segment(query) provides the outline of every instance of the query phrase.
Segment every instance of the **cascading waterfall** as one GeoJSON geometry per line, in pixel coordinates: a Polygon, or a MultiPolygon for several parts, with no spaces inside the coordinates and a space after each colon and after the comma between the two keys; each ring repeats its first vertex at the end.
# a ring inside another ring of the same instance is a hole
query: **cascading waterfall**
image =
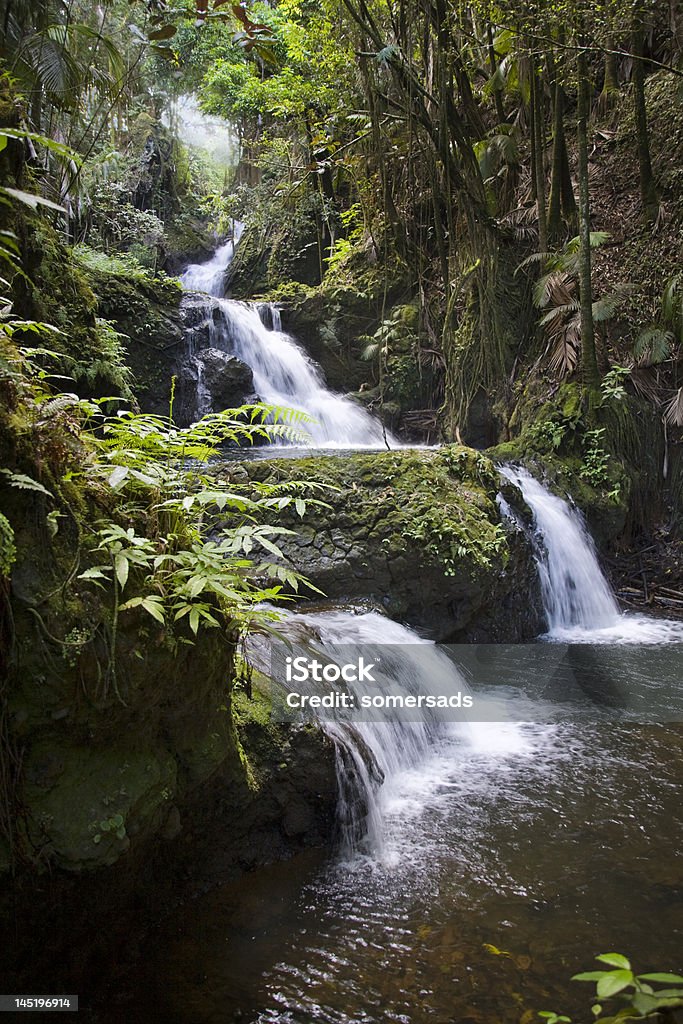
{"type": "Polygon", "coordinates": [[[223,298],[225,273],[242,230],[235,232],[235,239],[220,247],[207,263],[190,265],[180,279],[185,290],[205,293],[212,298],[207,306],[211,346],[236,356],[252,369],[255,390],[261,401],[271,406],[300,410],[312,420],[305,428],[310,437],[307,443],[321,447],[354,448],[379,448],[399,446],[398,442],[383,426],[380,421],[354,402],[328,389],[317,366],[291,337],[282,331],[279,310],[274,304],[252,304],[223,298]]]}
{"type": "Polygon", "coordinates": [[[502,474],[520,489],[525,500],[534,513],[536,528],[535,549],[544,605],[550,632],[576,627],[601,628],[613,626],[620,615],[617,603],[599,565],[594,545],[579,514],[560,498],[553,494],[526,470],[519,468],[504,468],[502,474]]]}
{"type": "MultiPolygon", "coordinates": [[[[525,729],[493,694],[479,691],[476,696],[476,713],[450,721],[440,716],[412,721],[400,713],[383,711],[362,720],[321,712],[319,722],[336,743],[342,849],[348,853],[364,852],[386,865],[400,860],[406,816],[421,813],[463,756],[485,754],[487,759],[526,754],[530,748],[525,729]]],[[[550,491],[523,468],[504,467],[502,475],[518,487],[534,515],[533,543],[549,629],[546,639],[571,643],[660,644],[683,640],[683,623],[622,613],[598,562],[596,551],[579,512],[550,491]]],[[[403,695],[467,693],[467,684],[460,670],[444,650],[407,627],[374,612],[336,608],[318,612],[286,612],[279,629],[312,655],[322,654],[325,660],[349,661],[351,650],[382,666],[371,689],[354,682],[344,687],[358,698],[364,693],[403,695]]],[[[305,684],[316,692],[329,692],[330,684],[305,684]]],[[[501,512],[513,515],[506,502],[501,498],[501,512]]]]}
{"type": "Polygon", "coordinates": [[[209,260],[199,264],[190,264],[180,278],[181,284],[186,291],[198,291],[217,297],[223,294],[226,271],[235,254],[236,248],[244,230],[244,224],[235,220],[232,238],[217,249],[209,260]]]}
{"type": "Polygon", "coordinates": [[[519,488],[525,501],[533,513],[535,528],[531,535],[541,586],[542,598],[548,624],[548,637],[556,640],[585,643],[607,642],[657,643],[683,639],[683,623],[621,612],[610,586],[601,569],[595,547],[579,511],[553,493],[524,468],[507,466],[500,469],[502,476],[519,488]]]}
{"type": "MultiPolygon", "coordinates": [[[[355,716],[351,722],[328,711],[320,715],[322,727],[336,741],[339,790],[339,817],[342,850],[348,854],[360,850],[388,864],[395,858],[404,815],[421,808],[424,797],[433,791],[443,777],[443,763],[455,745],[469,744],[475,750],[481,743],[492,753],[505,753],[525,747],[515,723],[467,722],[463,716],[451,721],[441,716],[414,715],[412,721],[399,711],[370,711],[364,721],[355,716]],[[392,835],[391,823],[397,824],[396,834],[392,835]]],[[[348,662],[351,650],[362,654],[367,663],[375,663],[375,684],[347,683],[344,688],[358,699],[363,694],[386,696],[469,693],[465,678],[444,651],[431,641],[376,612],[360,612],[338,608],[314,613],[286,613],[279,631],[304,646],[311,655],[322,654],[325,661],[348,662]]],[[[316,684],[322,694],[330,691],[329,683],[316,684]]],[[[314,684],[306,683],[306,692],[318,692],[314,684]]]]}

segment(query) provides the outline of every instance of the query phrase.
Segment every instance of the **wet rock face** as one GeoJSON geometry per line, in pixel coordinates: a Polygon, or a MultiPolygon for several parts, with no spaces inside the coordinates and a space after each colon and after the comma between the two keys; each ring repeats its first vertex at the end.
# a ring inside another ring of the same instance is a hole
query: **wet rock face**
{"type": "Polygon", "coordinates": [[[255,398],[253,391],[253,376],[251,368],[236,357],[218,349],[208,347],[188,358],[181,367],[178,375],[176,419],[180,426],[186,426],[209,413],[237,407],[255,398]]]}
{"type": "Polygon", "coordinates": [[[190,352],[211,346],[215,327],[220,321],[221,314],[218,302],[206,295],[194,293],[185,293],[182,299],[180,307],[180,317],[187,348],[190,352]]]}
{"type": "Polygon", "coordinates": [[[243,464],[252,479],[317,481],[335,488],[318,495],[330,506],[284,522],[296,535],[278,539],[285,556],[330,599],[370,598],[382,606],[388,615],[424,630],[433,639],[444,642],[513,642],[537,636],[544,628],[539,584],[532,552],[524,531],[504,521],[495,500],[501,482],[491,462],[479,452],[453,444],[436,451],[413,450],[243,464]]]}
{"type": "Polygon", "coordinates": [[[203,386],[211,397],[213,410],[216,411],[237,404],[247,395],[253,391],[253,373],[249,366],[234,356],[217,349],[211,348],[199,353],[197,358],[202,367],[201,374],[203,386]]]}

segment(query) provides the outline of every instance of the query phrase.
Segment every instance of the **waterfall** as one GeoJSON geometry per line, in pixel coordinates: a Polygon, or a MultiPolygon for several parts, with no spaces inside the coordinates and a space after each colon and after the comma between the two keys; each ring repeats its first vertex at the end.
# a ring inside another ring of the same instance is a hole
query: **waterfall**
{"type": "Polygon", "coordinates": [[[179,279],[185,291],[199,291],[215,297],[223,296],[224,290],[224,284],[226,271],[234,256],[237,245],[244,231],[244,224],[238,221],[234,221],[232,238],[218,248],[210,259],[203,263],[189,265],[179,279]]]}
{"type": "MultiPolygon", "coordinates": [[[[320,713],[320,725],[336,744],[339,795],[338,815],[342,853],[363,852],[387,864],[395,857],[406,815],[420,814],[426,800],[444,781],[444,764],[451,760],[455,746],[468,745],[472,751],[483,748],[498,755],[521,751],[526,745],[515,722],[467,721],[464,714],[412,713],[372,709],[349,719],[332,711],[320,713]]],[[[345,683],[343,688],[358,700],[364,693],[376,696],[469,694],[467,682],[446,651],[409,628],[372,611],[335,608],[316,612],[285,612],[277,630],[307,652],[309,657],[322,656],[325,663],[344,664],[362,653],[365,663],[374,665],[374,683],[345,683]]],[[[272,668],[258,651],[259,639],[254,637],[249,659],[267,671],[272,668]]],[[[287,688],[329,694],[330,683],[308,683],[287,688]]]]}
{"type": "Polygon", "coordinates": [[[550,632],[576,627],[602,628],[614,625],[619,616],[619,609],[610,587],[601,570],[593,542],[578,511],[570,507],[568,503],[552,493],[527,471],[520,468],[505,468],[502,472],[505,477],[517,486],[534,514],[536,530],[533,536],[544,606],[550,632]]]}
{"type": "Polygon", "coordinates": [[[320,370],[293,338],[281,330],[280,311],[275,304],[252,304],[223,298],[225,271],[232,257],[241,232],[241,224],[233,240],[220,247],[206,263],[190,265],[180,279],[185,290],[207,293],[207,319],[210,324],[211,346],[236,356],[252,369],[255,390],[261,401],[269,405],[301,411],[312,420],[304,427],[310,436],[306,443],[317,447],[370,448],[398,447],[398,443],[377,419],[356,403],[327,389],[320,370]]]}
{"type": "MultiPolygon", "coordinates": [[[[541,587],[542,598],[548,625],[548,638],[583,643],[607,642],[657,643],[683,639],[683,623],[664,619],[652,619],[646,616],[622,613],[599,563],[594,543],[587,530],[580,512],[548,489],[524,468],[505,466],[500,469],[501,475],[519,488],[534,517],[534,527],[531,536],[541,587]]],[[[502,499],[501,512],[509,514],[509,506],[502,499]]]]}

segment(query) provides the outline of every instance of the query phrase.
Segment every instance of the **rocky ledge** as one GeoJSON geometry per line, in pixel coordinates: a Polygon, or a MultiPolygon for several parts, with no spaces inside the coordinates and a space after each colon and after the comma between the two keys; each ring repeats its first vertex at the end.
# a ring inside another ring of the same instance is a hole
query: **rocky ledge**
{"type": "Polygon", "coordinates": [[[417,449],[244,462],[228,470],[237,482],[267,481],[293,485],[298,481],[325,485],[319,496],[328,507],[309,509],[303,519],[292,513],[284,523],[294,532],[280,542],[284,557],[330,599],[370,598],[383,606],[388,615],[420,628],[441,642],[513,642],[537,636],[543,627],[538,578],[527,536],[501,517],[496,499],[501,483],[493,462],[476,450],[452,444],[437,450],[417,449]]]}

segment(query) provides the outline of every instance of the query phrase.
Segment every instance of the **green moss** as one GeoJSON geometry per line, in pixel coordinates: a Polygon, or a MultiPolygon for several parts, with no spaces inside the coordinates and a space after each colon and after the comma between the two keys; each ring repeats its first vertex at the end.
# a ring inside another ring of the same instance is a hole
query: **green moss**
{"type": "Polygon", "coordinates": [[[32,842],[39,843],[45,856],[67,870],[91,869],[112,864],[127,850],[135,836],[158,825],[176,792],[176,762],[169,755],[157,750],[137,751],[117,746],[101,749],[75,746],[62,742],[44,740],[33,745],[26,759],[24,797],[29,809],[28,829],[32,842]]]}
{"type": "MultiPolygon", "coordinates": [[[[410,545],[419,544],[426,559],[441,568],[445,575],[476,574],[506,564],[506,540],[500,525],[495,499],[498,481],[494,466],[485,455],[463,446],[449,445],[437,451],[402,450],[369,455],[359,454],[341,460],[325,457],[300,459],[295,464],[297,478],[326,484],[335,489],[323,495],[334,511],[324,514],[350,542],[355,535],[362,534],[366,544],[381,545],[389,558],[399,557],[410,545]]],[[[247,467],[251,477],[285,478],[293,472],[290,459],[283,462],[255,463],[247,467]]],[[[334,536],[329,539],[334,554],[334,536]]]]}
{"type": "Polygon", "coordinates": [[[241,760],[246,774],[246,779],[251,789],[257,791],[271,777],[273,766],[281,763],[289,742],[287,728],[272,718],[272,681],[257,669],[252,668],[251,697],[242,689],[234,688],[231,698],[232,717],[235,724],[241,760]]]}

